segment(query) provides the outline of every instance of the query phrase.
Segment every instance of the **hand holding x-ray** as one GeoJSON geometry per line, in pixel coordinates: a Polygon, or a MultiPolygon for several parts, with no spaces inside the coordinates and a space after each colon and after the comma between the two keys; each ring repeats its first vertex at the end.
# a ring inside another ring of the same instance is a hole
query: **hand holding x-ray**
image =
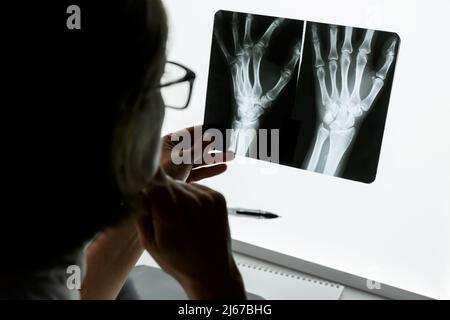
{"type": "Polygon", "coordinates": [[[253,20],[253,15],[247,15],[245,25],[243,44],[241,44],[239,33],[239,26],[238,15],[234,12],[232,20],[232,31],[234,46],[234,54],[230,54],[219,32],[215,31],[215,37],[226,59],[231,71],[233,86],[235,105],[235,110],[232,125],[233,132],[231,138],[231,144],[228,150],[240,155],[246,155],[258,128],[262,117],[272,104],[278,97],[291,78],[300,57],[300,42],[294,47],[292,56],[281,72],[280,78],[272,89],[265,91],[261,84],[261,77],[260,72],[263,59],[273,34],[282,24],[284,19],[279,18],[274,20],[262,36],[257,43],[253,42],[251,33],[253,20]]]}
{"type": "Polygon", "coordinates": [[[372,50],[372,42],[375,31],[367,30],[357,53],[353,54],[352,40],[353,30],[350,26],[345,28],[345,33],[339,56],[338,47],[338,26],[329,27],[330,47],[327,64],[322,57],[323,39],[320,38],[317,25],[313,24],[311,29],[315,55],[315,76],[317,87],[316,102],[318,106],[319,122],[315,142],[311,149],[310,156],[307,160],[306,169],[334,176],[338,176],[342,170],[345,154],[350,149],[356,135],[358,128],[364,117],[372,107],[383,86],[395,57],[397,39],[392,39],[386,48],[384,55],[384,62],[377,72],[368,63],[372,50]],[[328,142],[328,152],[323,151],[326,142],[328,142]]]}

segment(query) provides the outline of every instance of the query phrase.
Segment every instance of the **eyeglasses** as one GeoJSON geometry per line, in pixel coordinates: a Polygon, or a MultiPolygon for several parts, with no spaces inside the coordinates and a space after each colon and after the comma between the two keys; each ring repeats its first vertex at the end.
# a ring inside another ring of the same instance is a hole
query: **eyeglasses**
{"type": "Polygon", "coordinates": [[[161,80],[161,84],[157,87],[160,91],[166,105],[166,107],[179,110],[187,108],[191,99],[193,86],[196,76],[194,72],[188,68],[178,63],[170,61],[166,61],[165,70],[161,80]]]}

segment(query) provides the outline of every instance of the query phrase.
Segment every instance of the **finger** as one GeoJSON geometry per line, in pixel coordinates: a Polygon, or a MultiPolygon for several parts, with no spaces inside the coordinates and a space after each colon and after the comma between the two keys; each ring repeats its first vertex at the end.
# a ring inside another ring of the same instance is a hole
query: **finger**
{"type": "Polygon", "coordinates": [[[337,82],[337,70],[338,66],[337,61],[339,58],[337,50],[337,42],[338,30],[337,26],[331,26],[330,29],[330,50],[328,58],[329,62],[329,68],[331,83],[332,91],[331,95],[332,99],[336,99],[338,97],[337,82]]]}
{"type": "Polygon", "coordinates": [[[211,138],[213,137],[208,138],[208,134],[203,135],[202,127],[201,126],[195,127],[192,133],[193,135],[192,144],[190,149],[185,152],[191,152],[191,159],[193,160],[192,165],[201,165],[203,162],[203,156],[206,149],[207,153],[211,148],[211,138]]]}
{"type": "Polygon", "coordinates": [[[239,41],[239,24],[238,15],[237,13],[233,13],[232,20],[232,28],[233,40],[236,54],[237,52],[238,54],[241,50],[241,47],[239,41]]]}
{"type": "Polygon", "coordinates": [[[230,161],[234,159],[234,154],[230,152],[224,152],[224,139],[223,132],[219,130],[207,130],[203,136],[202,149],[203,161],[202,165],[209,164],[213,161],[218,161],[223,162],[230,161]],[[204,163],[209,161],[210,163],[204,163]]]}
{"type": "Polygon", "coordinates": [[[187,131],[192,135],[190,136],[193,136],[195,132],[199,131],[200,132],[202,131],[203,125],[197,125],[183,129],[180,130],[174,133],[182,132],[180,133],[187,131]]]}
{"type": "Polygon", "coordinates": [[[253,58],[252,56],[253,63],[254,83],[253,88],[253,92],[255,96],[261,96],[262,92],[262,86],[260,80],[260,71],[261,63],[263,55],[263,51],[261,47],[255,46],[253,50],[253,58]]]}
{"type": "Polygon", "coordinates": [[[384,64],[379,70],[376,74],[376,77],[379,78],[384,81],[385,80],[393,62],[395,59],[395,55],[397,43],[397,39],[393,39],[389,47],[386,51],[385,56],[385,62],[384,64]]]}
{"type": "Polygon", "coordinates": [[[328,105],[330,100],[325,80],[325,70],[324,68],[325,64],[322,58],[320,38],[319,38],[317,25],[313,23],[311,30],[315,56],[315,62],[316,74],[317,80],[319,84],[322,100],[322,105],[328,105]]]}
{"type": "Polygon", "coordinates": [[[275,30],[276,30],[280,27],[284,20],[285,19],[279,18],[277,18],[277,19],[273,21],[267,30],[261,38],[257,44],[257,46],[261,47],[262,48],[267,48],[269,44],[271,38],[275,30]]]}
{"type": "Polygon", "coordinates": [[[321,45],[319,36],[318,32],[318,28],[316,24],[313,24],[311,29],[312,35],[312,39],[314,48],[315,58],[315,66],[316,68],[320,68],[325,66],[325,64],[322,58],[321,47],[321,45]]]}
{"type": "Polygon", "coordinates": [[[330,27],[330,50],[328,58],[330,61],[333,60],[338,60],[339,58],[337,50],[337,44],[338,30],[337,26],[333,25],[331,26],[330,27]]]}
{"type": "Polygon", "coordinates": [[[252,56],[253,63],[254,83],[253,88],[253,92],[255,96],[261,96],[262,94],[262,88],[260,80],[260,70],[262,58],[264,54],[264,48],[261,46],[256,46],[255,45],[252,51],[253,57],[252,56]]]}
{"type": "Polygon", "coordinates": [[[196,169],[192,170],[190,175],[186,182],[189,182],[200,181],[200,180],[213,177],[219,175],[223,173],[227,170],[227,165],[223,163],[221,164],[215,165],[207,167],[203,167],[196,169]]]}
{"type": "Polygon", "coordinates": [[[246,20],[245,27],[244,44],[244,48],[248,48],[253,46],[253,40],[252,42],[251,32],[253,19],[253,15],[248,14],[246,20]]]}
{"type": "Polygon", "coordinates": [[[197,146],[197,150],[193,149],[188,150],[188,151],[193,159],[193,168],[197,168],[202,166],[215,164],[224,162],[228,162],[234,160],[235,155],[231,152],[217,152],[217,150],[214,150],[209,146],[202,150],[201,146],[197,146]],[[205,154],[208,153],[208,155],[205,154]]]}
{"type": "Polygon", "coordinates": [[[226,47],[222,37],[216,27],[214,30],[214,35],[217,42],[228,64],[230,64],[232,60],[231,57],[231,56],[227,48],[226,47]]]}
{"type": "Polygon", "coordinates": [[[197,165],[202,163],[203,153],[203,148],[204,150],[203,144],[204,146],[202,139],[198,141],[194,141],[192,148],[189,149],[185,151],[188,155],[189,154],[191,160],[192,160],[191,164],[194,165],[198,164],[197,165]]]}
{"type": "Polygon", "coordinates": [[[341,73],[341,84],[342,88],[341,93],[341,97],[346,100],[349,96],[349,90],[348,75],[349,69],[351,62],[351,55],[353,52],[352,41],[353,27],[345,27],[345,36],[343,45],[341,49],[341,57],[340,61],[341,73]]]}
{"type": "Polygon", "coordinates": [[[341,49],[341,53],[347,52],[347,53],[351,54],[353,51],[352,40],[353,32],[353,28],[351,27],[345,27],[345,34],[344,41],[343,45],[341,49]]]}
{"type": "Polygon", "coordinates": [[[367,111],[370,109],[379,93],[384,86],[384,82],[391,67],[395,59],[395,55],[397,43],[397,39],[394,39],[386,51],[385,56],[385,63],[376,74],[376,77],[374,78],[372,87],[370,92],[366,98],[362,102],[362,110],[367,111]]]}
{"type": "Polygon", "coordinates": [[[359,49],[359,51],[364,53],[367,55],[371,53],[372,42],[375,31],[373,30],[367,30],[365,36],[364,40],[359,49]]]}
{"type": "Polygon", "coordinates": [[[179,137],[183,137],[187,135],[191,136],[191,141],[192,141],[191,145],[193,145],[195,141],[195,138],[201,137],[202,135],[197,133],[202,133],[203,127],[202,125],[196,125],[198,126],[193,126],[188,128],[182,129],[175,132],[169,134],[163,137],[164,142],[169,144],[173,146],[177,145],[179,142],[179,137]]]}
{"type": "Polygon", "coordinates": [[[374,34],[374,30],[367,30],[362,44],[361,44],[357,58],[355,74],[355,81],[352,95],[358,100],[360,99],[360,93],[362,78],[364,72],[368,61],[368,56],[371,52],[372,41],[374,34]]]}
{"type": "Polygon", "coordinates": [[[294,51],[289,61],[284,68],[281,74],[281,76],[275,87],[267,92],[263,99],[263,105],[267,100],[267,103],[271,103],[278,97],[281,92],[291,79],[294,72],[296,66],[300,58],[301,50],[301,44],[299,43],[294,47],[294,51]]]}
{"type": "Polygon", "coordinates": [[[212,163],[208,163],[204,161],[203,160],[202,164],[197,164],[193,166],[194,169],[197,168],[208,165],[212,165],[222,163],[233,161],[235,158],[235,154],[232,152],[227,151],[225,152],[214,153],[213,161],[212,163]]]}
{"type": "Polygon", "coordinates": [[[162,149],[163,149],[162,158],[163,160],[167,158],[168,153],[170,153],[170,159],[174,160],[174,156],[180,159],[182,159],[184,164],[194,164],[197,159],[202,157],[202,142],[203,144],[202,126],[197,126],[193,127],[187,128],[168,135],[163,138],[163,142],[162,149]]]}

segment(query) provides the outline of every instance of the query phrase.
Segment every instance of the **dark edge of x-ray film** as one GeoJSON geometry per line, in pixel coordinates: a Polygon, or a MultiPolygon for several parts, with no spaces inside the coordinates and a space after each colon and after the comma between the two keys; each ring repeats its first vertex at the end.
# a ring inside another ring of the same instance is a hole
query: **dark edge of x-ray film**
{"type": "MultiPolygon", "coordinates": [[[[278,129],[280,133],[280,164],[306,170],[305,162],[311,152],[311,146],[314,142],[318,121],[317,90],[315,60],[311,32],[312,24],[316,25],[321,40],[323,59],[326,65],[330,47],[329,24],[307,22],[300,65],[296,65],[294,75],[281,93],[261,119],[260,129],[278,129]]],[[[369,56],[367,67],[377,71],[383,64],[386,47],[391,39],[397,39],[395,57],[383,87],[369,111],[362,117],[351,147],[345,154],[342,167],[337,177],[365,183],[373,183],[376,178],[396,63],[401,39],[397,34],[383,31],[376,31],[372,43],[372,52],[369,56]]],[[[234,94],[230,68],[213,33],[204,126],[205,130],[211,128],[218,129],[224,133],[230,128],[234,114],[234,94]]],[[[277,81],[281,70],[292,53],[292,46],[303,37],[305,21],[299,20],[285,19],[284,23],[273,35],[261,68],[261,79],[263,88],[268,89],[277,81]]],[[[233,41],[231,25],[233,11],[218,11],[215,16],[214,29],[222,34],[225,45],[233,53],[233,41]]],[[[277,17],[254,15],[252,36],[255,42],[277,17]]],[[[353,41],[352,66],[356,58],[359,47],[367,29],[353,28],[353,41]]],[[[337,49],[340,57],[345,27],[337,25],[338,31],[337,49]]],[[[247,13],[238,13],[239,21],[240,37],[242,37],[247,13]]],[[[328,86],[330,82],[329,76],[325,79],[328,86]]],[[[368,93],[362,91],[361,97],[368,93]]],[[[223,145],[224,150],[229,146],[223,145]]]]}

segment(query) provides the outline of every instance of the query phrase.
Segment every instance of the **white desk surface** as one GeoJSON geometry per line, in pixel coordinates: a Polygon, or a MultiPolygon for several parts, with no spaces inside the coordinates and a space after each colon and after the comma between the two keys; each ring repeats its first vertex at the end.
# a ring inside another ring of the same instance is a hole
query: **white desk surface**
{"type": "MultiPolygon", "coordinates": [[[[381,297],[376,295],[372,294],[359,290],[349,287],[345,287],[345,288],[341,296],[341,300],[382,300],[385,299],[381,297]]],[[[159,268],[159,267],[152,257],[146,252],[145,252],[141,257],[137,263],[138,266],[141,265],[149,266],[159,268]]]]}
{"type": "Polygon", "coordinates": [[[223,9],[393,31],[397,32],[402,40],[383,144],[377,180],[371,186],[332,178],[280,166],[276,174],[261,174],[262,169],[267,170],[268,165],[232,165],[228,173],[205,183],[224,193],[230,205],[272,210],[284,217],[277,221],[241,221],[231,218],[232,237],[242,241],[253,243],[290,255],[353,274],[373,279],[433,298],[450,298],[450,153],[447,128],[450,111],[447,86],[450,67],[444,57],[450,50],[450,44],[447,40],[449,0],[410,1],[332,0],[278,0],[275,6],[273,0],[194,0],[190,1],[164,0],[169,13],[171,32],[169,46],[169,59],[184,63],[194,69],[198,75],[190,108],[187,112],[168,111],[164,127],[165,133],[203,122],[214,12],[223,9]]]}

